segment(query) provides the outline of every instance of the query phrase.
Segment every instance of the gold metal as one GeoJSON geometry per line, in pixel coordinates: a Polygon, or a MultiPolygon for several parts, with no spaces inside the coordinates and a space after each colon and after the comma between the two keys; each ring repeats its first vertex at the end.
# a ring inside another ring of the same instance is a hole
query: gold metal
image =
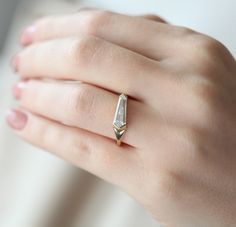
{"type": "Polygon", "coordinates": [[[126,131],[127,127],[126,123],[127,107],[127,102],[128,98],[126,95],[122,94],[119,97],[119,99],[117,105],[113,122],[113,129],[116,137],[117,143],[117,145],[121,146],[121,140],[123,136],[126,131]]]}

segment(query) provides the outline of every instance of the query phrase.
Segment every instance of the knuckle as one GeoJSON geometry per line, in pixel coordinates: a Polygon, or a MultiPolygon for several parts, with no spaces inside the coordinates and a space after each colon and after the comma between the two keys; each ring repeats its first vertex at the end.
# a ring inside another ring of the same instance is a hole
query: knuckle
{"type": "Polygon", "coordinates": [[[70,112],[72,112],[72,120],[75,120],[81,124],[86,124],[86,122],[90,121],[95,118],[95,97],[94,93],[89,85],[84,84],[80,84],[75,90],[71,92],[71,97],[69,97],[69,104],[70,112]]]}
{"type": "Polygon", "coordinates": [[[224,47],[220,42],[215,39],[205,36],[204,36],[200,38],[198,42],[199,42],[199,47],[203,49],[205,52],[211,56],[215,56],[215,55],[220,53],[224,51],[225,48],[224,47]]]}
{"type": "Polygon", "coordinates": [[[178,33],[180,37],[188,37],[188,36],[193,34],[195,32],[193,30],[187,27],[182,27],[184,26],[180,27],[177,27],[177,33],[178,33]]]}
{"type": "Polygon", "coordinates": [[[90,36],[84,36],[79,39],[73,40],[72,43],[71,47],[68,50],[68,57],[72,63],[76,65],[77,66],[81,65],[85,67],[89,66],[93,61],[98,52],[102,46],[102,42],[100,39],[90,36]]]}
{"type": "Polygon", "coordinates": [[[199,62],[202,58],[202,63],[205,65],[206,65],[206,63],[204,64],[204,61],[208,63],[214,58],[221,58],[223,54],[225,56],[227,53],[226,49],[222,43],[215,39],[207,36],[196,34],[191,38],[193,38],[192,41],[193,39],[192,46],[194,43],[195,48],[192,49],[195,50],[195,51],[197,59],[199,62]]]}
{"type": "Polygon", "coordinates": [[[109,23],[111,19],[111,13],[106,11],[87,11],[87,12],[84,18],[84,23],[83,21],[85,31],[89,34],[90,34],[94,35],[98,33],[98,28],[99,30],[101,29],[109,23]]]}
{"type": "Polygon", "coordinates": [[[227,55],[228,57],[228,52],[226,48],[225,48],[223,44],[213,38],[193,32],[193,33],[188,36],[186,40],[187,44],[185,49],[186,51],[186,55],[189,61],[195,64],[197,64],[199,70],[207,75],[209,74],[212,75],[212,71],[214,71],[216,67],[215,68],[216,64],[215,65],[216,60],[220,60],[219,62],[225,58],[227,55]]]}

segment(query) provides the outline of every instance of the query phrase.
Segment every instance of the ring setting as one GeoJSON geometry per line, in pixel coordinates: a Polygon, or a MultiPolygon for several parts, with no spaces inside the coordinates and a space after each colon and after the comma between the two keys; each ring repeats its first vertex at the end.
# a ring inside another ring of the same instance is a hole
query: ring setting
{"type": "Polygon", "coordinates": [[[116,137],[117,145],[121,146],[121,140],[123,136],[126,131],[127,127],[127,121],[126,123],[127,115],[127,102],[128,98],[127,95],[123,94],[122,93],[119,97],[117,105],[113,122],[113,129],[116,137]]]}

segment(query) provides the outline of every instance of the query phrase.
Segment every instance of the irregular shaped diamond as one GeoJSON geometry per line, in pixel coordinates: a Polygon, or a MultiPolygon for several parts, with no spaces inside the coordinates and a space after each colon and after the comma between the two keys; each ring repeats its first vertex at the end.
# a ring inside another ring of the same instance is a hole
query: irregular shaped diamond
{"type": "Polygon", "coordinates": [[[114,127],[118,129],[118,130],[125,129],[126,123],[127,104],[127,96],[123,94],[122,93],[119,97],[118,103],[116,109],[115,115],[113,123],[114,127]]]}

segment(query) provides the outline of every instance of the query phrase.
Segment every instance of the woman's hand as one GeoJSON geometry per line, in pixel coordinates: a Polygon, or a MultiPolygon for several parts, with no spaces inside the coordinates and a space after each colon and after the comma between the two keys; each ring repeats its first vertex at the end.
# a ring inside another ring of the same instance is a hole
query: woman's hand
{"type": "Polygon", "coordinates": [[[22,81],[13,88],[14,94],[19,101],[20,108],[9,113],[7,120],[17,135],[35,145],[43,148],[100,177],[119,186],[139,201],[154,217],[167,226],[205,226],[236,226],[236,64],[234,59],[223,45],[211,38],[188,29],[167,24],[157,17],[154,21],[146,18],[126,16],[114,13],[95,10],[85,10],[73,15],[46,18],[38,21],[23,33],[21,41],[26,47],[13,59],[13,64],[22,81]],[[115,144],[112,123],[119,93],[124,93],[129,96],[128,107],[128,128],[123,140],[124,144],[120,147],[115,144]],[[70,84],[64,80],[75,80],[70,84]],[[57,80],[41,80],[45,78],[49,78],[57,80]]]}

